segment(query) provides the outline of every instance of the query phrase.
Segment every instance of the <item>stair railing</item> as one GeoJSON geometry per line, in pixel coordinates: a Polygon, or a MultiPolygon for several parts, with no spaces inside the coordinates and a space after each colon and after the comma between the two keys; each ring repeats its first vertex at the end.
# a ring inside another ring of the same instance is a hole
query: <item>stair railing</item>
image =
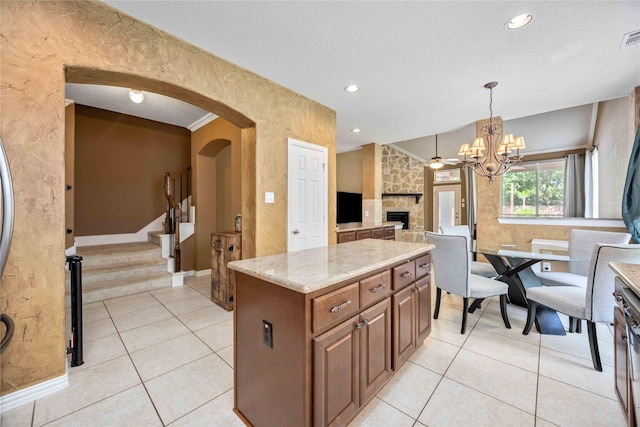
{"type": "Polygon", "coordinates": [[[174,258],[175,272],[181,271],[180,252],[180,224],[183,220],[182,201],[185,200],[186,204],[186,222],[190,222],[190,202],[191,168],[190,166],[172,174],[166,171],[164,184],[166,203],[167,201],[164,225],[164,230],[165,234],[173,234],[172,245],[171,252],[174,258]]]}

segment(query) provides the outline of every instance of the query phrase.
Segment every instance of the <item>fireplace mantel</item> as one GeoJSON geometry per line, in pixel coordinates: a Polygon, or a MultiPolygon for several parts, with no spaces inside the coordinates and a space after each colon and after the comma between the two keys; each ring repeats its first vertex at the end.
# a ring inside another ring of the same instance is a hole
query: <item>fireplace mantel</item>
{"type": "Polygon", "coordinates": [[[411,197],[415,197],[416,204],[419,203],[420,199],[423,195],[424,194],[416,193],[383,193],[382,195],[383,199],[385,197],[398,196],[411,197]]]}

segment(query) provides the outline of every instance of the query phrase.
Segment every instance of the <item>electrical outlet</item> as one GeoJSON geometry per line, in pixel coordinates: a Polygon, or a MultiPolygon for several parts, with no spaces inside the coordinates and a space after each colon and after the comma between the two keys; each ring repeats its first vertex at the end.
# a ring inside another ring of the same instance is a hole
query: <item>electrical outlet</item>
{"type": "Polygon", "coordinates": [[[263,343],[268,346],[268,347],[273,348],[273,332],[272,330],[273,328],[271,323],[264,320],[263,321],[263,343]]]}
{"type": "Polygon", "coordinates": [[[551,271],[551,266],[550,262],[542,262],[542,270],[545,272],[547,272],[551,271]]]}

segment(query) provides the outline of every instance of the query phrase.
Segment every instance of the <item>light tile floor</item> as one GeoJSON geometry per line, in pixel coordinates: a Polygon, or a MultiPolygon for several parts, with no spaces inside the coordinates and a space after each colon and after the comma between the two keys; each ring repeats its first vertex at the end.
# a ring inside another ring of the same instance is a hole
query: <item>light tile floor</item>
{"type": "MultiPolygon", "coordinates": [[[[526,310],[509,305],[510,330],[505,328],[500,317],[498,300],[485,302],[482,309],[470,315],[466,335],[460,335],[461,303],[456,297],[445,294],[439,319],[434,321],[431,335],[353,422],[350,426],[430,426],[624,426],[624,421],[614,394],[613,337],[610,325],[598,325],[598,331],[604,368],[602,374],[592,369],[587,333],[562,336],[542,336],[534,331],[527,336],[522,335],[526,310]]],[[[233,412],[233,315],[210,302],[210,280],[208,276],[186,278],[184,287],[149,292],[86,305],[84,309],[85,330],[84,365],[70,369],[68,389],[3,413],[0,421],[3,427],[42,426],[243,426],[233,412]]]]}

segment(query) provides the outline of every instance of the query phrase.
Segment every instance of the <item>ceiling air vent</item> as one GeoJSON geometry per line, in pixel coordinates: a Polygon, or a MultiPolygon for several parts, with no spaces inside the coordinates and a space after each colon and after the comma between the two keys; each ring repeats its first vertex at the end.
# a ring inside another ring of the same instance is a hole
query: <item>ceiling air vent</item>
{"type": "Polygon", "coordinates": [[[620,49],[631,46],[635,44],[640,44],[640,30],[638,30],[626,34],[624,35],[620,49]]]}

